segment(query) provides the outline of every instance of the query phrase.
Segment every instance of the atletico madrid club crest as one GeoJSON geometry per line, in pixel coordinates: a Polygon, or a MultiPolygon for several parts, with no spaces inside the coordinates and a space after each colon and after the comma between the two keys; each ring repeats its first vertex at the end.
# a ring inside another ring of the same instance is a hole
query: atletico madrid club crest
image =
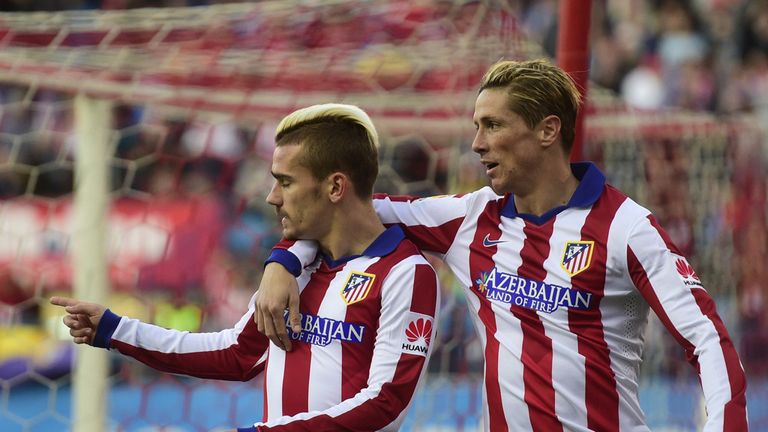
{"type": "Polygon", "coordinates": [[[594,241],[568,241],[565,246],[563,257],[561,262],[561,266],[570,276],[574,276],[582,272],[588,268],[591,263],[591,260],[594,248],[594,241]]]}
{"type": "Polygon", "coordinates": [[[374,274],[352,271],[341,292],[341,296],[348,305],[356,303],[365,299],[369,292],[375,278],[374,274]]]}

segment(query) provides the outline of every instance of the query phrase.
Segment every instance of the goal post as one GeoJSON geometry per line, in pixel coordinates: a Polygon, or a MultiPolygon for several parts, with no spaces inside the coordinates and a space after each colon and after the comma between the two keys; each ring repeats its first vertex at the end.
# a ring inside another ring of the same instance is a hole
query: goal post
{"type": "MultiPolygon", "coordinates": [[[[110,101],[97,99],[84,94],[75,96],[74,108],[75,118],[75,132],[77,139],[74,180],[74,219],[75,227],[72,235],[74,280],[73,291],[75,298],[106,305],[110,288],[107,263],[107,214],[110,201],[108,189],[111,180],[108,171],[111,144],[112,105],[110,101]]],[[[106,419],[108,395],[108,353],[85,346],[78,346],[77,360],[74,364],[73,391],[73,430],[77,432],[97,432],[106,430],[106,419]]]]}
{"type": "MultiPolygon", "coordinates": [[[[559,65],[571,75],[582,98],[586,103],[588,91],[588,83],[590,52],[589,45],[592,8],[592,0],[574,0],[572,1],[561,1],[559,5],[559,14],[556,57],[559,65]]],[[[582,109],[577,115],[574,140],[571,151],[571,160],[578,161],[583,160],[582,151],[584,133],[583,129],[584,121],[584,113],[582,109]]]]}

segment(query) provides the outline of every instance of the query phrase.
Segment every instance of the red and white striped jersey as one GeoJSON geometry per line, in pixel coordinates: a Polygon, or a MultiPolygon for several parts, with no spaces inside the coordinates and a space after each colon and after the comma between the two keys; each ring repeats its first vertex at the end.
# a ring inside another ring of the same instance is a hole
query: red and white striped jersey
{"type": "MultiPolygon", "coordinates": [[[[469,194],[427,198],[375,196],[374,206],[384,224],[400,224],[418,247],[441,255],[465,289],[485,355],[484,390],[485,429],[492,431],[648,431],[638,397],[638,379],[649,309],[654,311],[685,351],[700,376],[708,414],[705,431],[747,431],[745,376],[730,337],[698,277],[650,212],[605,182],[605,177],[592,163],[573,164],[572,169],[581,182],[569,203],[539,217],[517,213],[513,195],[498,196],[488,187],[469,194]]],[[[303,253],[315,247],[309,241],[291,247],[303,253]]]]}
{"type": "Polygon", "coordinates": [[[405,238],[402,230],[395,225],[378,237],[362,255],[335,261],[320,256],[299,275],[302,333],[289,332],[295,349],[287,353],[273,345],[257,331],[253,318],[255,294],[246,313],[234,328],[215,333],[191,333],[165,329],[107,312],[100,323],[94,345],[116,349],[159,370],[207,378],[235,380],[248,380],[265,368],[265,403],[263,421],[242,431],[397,430],[403,419],[419,381],[426,369],[439,297],[436,274],[419,250],[405,238]]]}

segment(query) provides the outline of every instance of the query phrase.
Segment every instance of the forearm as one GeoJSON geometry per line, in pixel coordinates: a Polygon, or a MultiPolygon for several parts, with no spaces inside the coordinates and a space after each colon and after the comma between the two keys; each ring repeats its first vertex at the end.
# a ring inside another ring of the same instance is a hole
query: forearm
{"type": "Polygon", "coordinates": [[[408,407],[423,369],[425,358],[418,356],[415,362],[405,362],[396,367],[395,373],[391,380],[383,383],[375,381],[354,396],[326,410],[312,411],[291,416],[282,417],[254,425],[250,431],[312,431],[323,430],[346,431],[379,430],[398,430],[402,412],[408,407]]]}
{"type": "Polygon", "coordinates": [[[708,327],[708,335],[700,340],[694,352],[699,367],[700,379],[706,402],[708,420],[703,431],[746,431],[748,427],[746,404],[746,377],[737,352],[727,331],[721,319],[715,309],[714,301],[703,291],[695,294],[698,304],[709,321],[702,327],[708,327]]]}
{"type": "Polygon", "coordinates": [[[467,211],[467,206],[470,201],[471,196],[443,196],[424,199],[410,196],[391,196],[383,194],[376,194],[373,201],[376,212],[382,222],[387,225],[397,224],[402,228],[407,238],[415,244],[421,251],[441,254],[445,254],[453,242],[460,227],[464,221],[467,211]]]}
{"type": "Polygon", "coordinates": [[[746,399],[746,378],[737,354],[727,330],[716,310],[715,302],[707,292],[698,276],[688,261],[671,242],[653,218],[649,217],[639,221],[633,229],[627,250],[627,264],[633,283],[670,333],[685,351],[689,361],[698,371],[707,406],[708,420],[705,430],[747,430],[746,399]]]}
{"type": "Polygon", "coordinates": [[[192,333],[162,328],[136,320],[118,316],[108,312],[98,330],[94,345],[118,350],[122,354],[132,357],[153,368],[165,372],[181,374],[203,378],[246,381],[256,375],[263,368],[263,358],[269,342],[255,330],[255,325],[251,319],[246,318],[241,326],[214,333],[192,333]]]}
{"type": "MultiPolygon", "coordinates": [[[[467,215],[467,209],[477,200],[498,198],[491,193],[486,193],[487,196],[459,195],[444,196],[425,199],[407,196],[390,196],[383,194],[376,194],[373,201],[374,207],[381,221],[387,225],[399,225],[403,230],[407,238],[423,251],[444,254],[448,251],[467,215]]],[[[314,261],[318,249],[316,243],[311,241],[290,241],[284,240],[275,245],[267,262],[278,262],[296,277],[302,269],[314,261]]]]}

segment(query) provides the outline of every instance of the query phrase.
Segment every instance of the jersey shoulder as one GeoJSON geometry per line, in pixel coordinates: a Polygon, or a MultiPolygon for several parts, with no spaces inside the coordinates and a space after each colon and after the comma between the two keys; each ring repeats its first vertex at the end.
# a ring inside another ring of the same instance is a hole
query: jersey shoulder
{"type": "Polygon", "coordinates": [[[385,257],[385,259],[390,260],[394,266],[398,264],[408,262],[409,265],[424,264],[431,265],[422,252],[411,240],[404,238],[392,253],[385,257]]]}
{"type": "Polygon", "coordinates": [[[647,208],[641,205],[616,187],[606,183],[604,191],[598,200],[598,203],[611,201],[621,203],[619,209],[622,222],[626,225],[631,221],[636,221],[647,217],[652,214],[647,208]]]}

